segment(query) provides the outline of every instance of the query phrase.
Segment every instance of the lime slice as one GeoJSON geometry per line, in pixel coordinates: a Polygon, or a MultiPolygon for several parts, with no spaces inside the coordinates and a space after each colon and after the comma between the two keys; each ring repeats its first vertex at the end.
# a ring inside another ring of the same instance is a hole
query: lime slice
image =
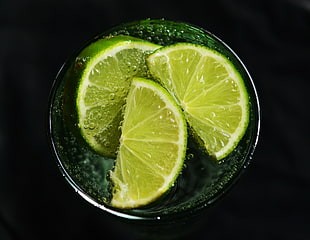
{"type": "Polygon", "coordinates": [[[128,96],[126,105],[119,150],[116,161],[115,167],[110,176],[113,183],[113,187],[111,205],[118,208],[133,208],[142,206],[154,201],[167,191],[174,182],[181,171],[184,162],[187,140],[187,134],[186,121],[180,108],[175,101],[163,87],[153,81],[140,78],[134,78],[128,96]]]}
{"type": "Polygon", "coordinates": [[[243,80],[237,70],[227,58],[218,52],[203,46],[187,43],[177,43],[177,44],[161,48],[156,51],[148,57],[147,62],[152,75],[173,95],[184,111],[187,121],[204,145],[209,154],[220,160],[227,156],[236,146],[244,134],[249,121],[248,96],[243,80]]]}
{"type": "Polygon", "coordinates": [[[119,143],[120,131],[119,126],[122,119],[122,107],[125,103],[125,99],[128,93],[131,83],[132,76],[148,76],[148,70],[146,64],[145,56],[160,46],[146,41],[128,36],[116,36],[111,38],[100,39],[86,47],[80,54],[77,59],[77,66],[80,67],[82,72],[77,93],[77,109],[80,129],[84,138],[93,149],[103,155],[110,157],[115,157],[119,143]]]}

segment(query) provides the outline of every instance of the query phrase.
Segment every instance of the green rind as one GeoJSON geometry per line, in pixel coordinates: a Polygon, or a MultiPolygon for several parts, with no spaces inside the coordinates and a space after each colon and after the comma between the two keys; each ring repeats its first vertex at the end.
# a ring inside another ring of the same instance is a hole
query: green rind
{"type": "Polygon", "coordinates": [[[96,58],[97,55],[101,55],[104,52],[109,48],[125,42],[134,42],[146,44],[156,47],[160,47],[162,46],[147,41],[145,40],[130,36],[126,35],[117,35],[119,36],[107,37],[100,39],[95,39],[95,41],[91,43],[85,48],[80,52],[77,58],[83,60],[88,60],[96,58]]]}

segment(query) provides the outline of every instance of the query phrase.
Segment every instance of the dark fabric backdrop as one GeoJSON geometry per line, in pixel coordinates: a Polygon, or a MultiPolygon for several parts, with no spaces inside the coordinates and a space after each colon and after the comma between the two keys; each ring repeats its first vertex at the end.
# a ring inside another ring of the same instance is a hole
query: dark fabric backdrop
{"type": "Polygon", "coordinates": [[[77,195],[62,177],[50,151],[45,132],[45,124],[49,91],[56,74],[67,57],[84,42],[106,29],[122,22],[147,18],[163,18],[188,22],[205,28],[224,40],[239,56],[246,65],[256,85],[260,99],[262,114],[262,127],[258,146],[252,163],[235,188],[205,216],[203,226],[193,233],[193,239],[284,239],[304,240],[310,239],[310,187],[309,128],[310,6],[310,0],[262,0],[160,1],[79,0],[1,0],[0,5],[0,240],[23,239],[104,239],[109,235],[114,239],[135,239],[132,235],[115,219],[91,206],[77,195]]]}

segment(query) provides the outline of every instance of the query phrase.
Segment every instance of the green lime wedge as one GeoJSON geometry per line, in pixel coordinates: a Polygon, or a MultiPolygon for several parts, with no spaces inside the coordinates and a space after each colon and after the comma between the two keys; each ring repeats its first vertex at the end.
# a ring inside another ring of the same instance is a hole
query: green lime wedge
{"type": "Polygon", "coordinates": [[[146,41],[128,36],[114,36],[116,37],[100,39],[94,42],[84,49],[78,56],[77,65],[80,66],[82,72],[78,88],[76,101],[78,116],[78,122],[82,135],[86,141],[94,150],[103,155],[110,157],[116,157],[116,153],[119,145],[120,132],[120,123],[122,119],[122,111],[131,83],[132,76],[137,76],[144,77],[148,76],[148,71],[146,63],[146,56],[160,46],[146,41]]]}
{"type": "Polygon", "coordinates": [[[127,99],[121,137],[120,140],[120,146],[116,161],[115,167],[110,176],[113,183],[113,194],[111,205],[118,208],[133,208],[140,207],[152,202],[162,196],[171,186],[175,181],[181,170],[184,162],[187,140],[187,132],[186,121],[180,108],[175,101],[167,91],[157,83],[150,80],[139,78],[134,78],[127,99]]]}
{"type": "Polygon", "coordinates": [[[173,95],[177,102],[181,105],[187,120],[197,138],[201,140],[209,154],[213,156],[218,160],[222,159],[232,152],[244,134],[248,124],[249,118],[249,103],[247,91],[242,78],[239,73],[230,61],[224,56],[218,52],[203,46],[187,43],[177,43],[177,44],[161,48],[156,51],[148,57],[147,61],[151,74],[173,95]]]}

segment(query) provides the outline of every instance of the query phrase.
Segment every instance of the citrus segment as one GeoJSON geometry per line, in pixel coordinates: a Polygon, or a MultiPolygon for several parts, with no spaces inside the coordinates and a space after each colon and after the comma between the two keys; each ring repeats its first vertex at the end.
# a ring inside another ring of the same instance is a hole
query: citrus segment
{"type": "Polygon", "coordinates": [[[119,143],[120,131],[119,126],[122,119],[122,107],[125,103],[125,99],[128,93],[132,76],[148,76],[148,71],[145,58],[147,54],[161,46],[146,41],[128,36],[116,36],[111,38],[100,39],[86,47],[80,54],[77,59],[77,63],[81,68],[81,78],[78,89],[77,98],[77,106],[79,125],[83,137],[94,150],[108,157],[116,157],[116,153],[119,143]]]}
{"type": "Polygon", "coordinates": [[[153,81],[140,78],[133,78],[132,85],[128,95],[122,127],[122,132],[120,140],[120,145],[114,169],[110,174],[111,179],[113,183],[113,193],[111,205],[120,208],[133,208],[145,205],[159,198],[173,184],[180,172],[183,165],[186,151],[187,135],[186,121],[180,108],[166,90],[153,81]]]}
{"type": "Polygon", "coordinates": [[[184,110],[187,121],[194,131],[195,135],[202,140],[207,151],[218,160],[220,160],[227,156],[235,147],[245,132],[248,122],[249,115],[248,110],[248,95],[242,79],[239,73],[229,60],[224,56],[216,51],[203,46],[187,43],[178,43],[173,45],[161,48],[156,51],[148,57],[147,62],[151,73],[174,97],[184,110]]]}

